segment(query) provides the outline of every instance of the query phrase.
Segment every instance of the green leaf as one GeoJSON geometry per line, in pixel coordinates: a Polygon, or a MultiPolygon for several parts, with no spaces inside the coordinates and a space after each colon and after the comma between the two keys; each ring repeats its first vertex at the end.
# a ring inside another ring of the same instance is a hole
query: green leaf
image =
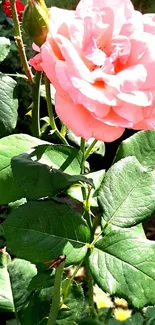
{"type": "Polygon", "coordinates": [[[54,282],[54,272],[51,273],[51,270],[47,271],[49,270],[41,270],[43,271],[39,271],[32,279],[29,285],[29,287],[28,289],[32,291],[32,290],[36,289],[34,290],[39,290],[53,286],[54,282]]]}
{"type": "Polygon", "coordinates": [[[75,9],[77,4],[78,4],[79,0],[46,0],[46,4],[48,7],[55,6],[60,8],[71,9],[75,9]]]}
{"type": "Polygon", "coordinates": [[[89,261],[90,268],[93,276],[98,285],[106,292],[113,294],[117,294],[124,297],[136,307],[143,307],[150,304],[155,304],[155,297],[154,293],[155,289],[155,243],[143,238],[135,232],[126,229],[124,232],[124,230],[114,231],[97,242],[90,256],[89,261]]]}
{"type": "Polygon", "coordinates": [[[79,147],[80,147],[81,139],[81,138],[77,136],[69,129],[67,131],[67,137],[71,142],[75,144],[79,147]]]}
{"type": "Polygon", "coordinates": [[[0,139],[0,204],[6,204],[13,201],[17,200],[23,197],[23,192],[18,185],[13,177],[12,171],[11,168],[11,158],[22,153],[37,145],[45,142],[25,134],[21,134],[19,135],[13,135],[0,139]]]}
{"type": "Polygon", "coordinates": [[[9,39],[4,37],[0,37],[0,62],[1,62],[6,58],[9,53],[11,45],[10,41],[9,39]]]}
{"type": "Polygon", "coordinates": [[[3,250],[1,250],[0,253],[0,313],[3,312],[14,312],[14,306],[12,293],[9,275],[7,269],[7,265],[9,261],[9,255],[3,250]]]}
{"type": "Polygon", "coordinates": [[[155,130],[150,130],[152,131],[146,130],[148,131],[141,131],[135,134],[124,141],[121,144],[118,149],[117,154],[116,152],[115,162],[125,157],[130,156],[135,156],[140,163],[146,168],[151,170],[155,170],[155,145],[154,147],[155,139],[155,130]]]}
{"type": "Polygon", "coordinates": [[[148,320],[145,324],[146,325],[155,325],[155,318],[152,318],[148,320]]]}
{"type": "MultiPolygon", "coordinates": [[[[99,320],[94,320],[94,319],[88,316],[81,318],[78,323],[78,325],[103,325],[103,322],[97,321],[99,320]]],[[[107,324],[109,325],[109,323],[107,324]]]]}
{"type": "Polygon", "coordinates": [[[73,325],[80,317],[84,304],[84,296],[83,291],[81,285],[80,285],[75,282],[73,282],[73,284],[71,288],[71,291],[64,303],[67,308],[61,308],[58,314],[58,318],[56,322],[57,325],[73,325]]]}
{"type": "Polygon", "coordinates": [[[13,202],[11,202],[8,204],[9,212],[9,213],[14,209],[15,209],[21,205],[26,203],[27,202],[26,198],[22,198],[13,202]]]}
{"type": "MultiPolygon", "coordinates": [[[[49,288],[38,290],[32,294],[29,300],[22,309],[19,315],[19,319],[20,319],[22,325],[38,325],[47,324],[47,318],[49,314],[51,302],[52,302],[52,291],[53,287],[49,287],[49,288]]],[[[58,314],[58,318],[56,322],[56,324],[63,325],[68,324],[72,325],[76,319],[78,319],[81,313],[82,307],[83,309],[84,300],[83,291],[80,285],[74,283],[71,289],[71,291],[68,297],[65,302],[65,305],[68,307],[60,310],[58,314]]]]}
{"type": "Polygon", "coordinates": [[[108,325],[135,325],[135,323],[130,321],[130,319],[128,319],[125,321],[120,321],[114,318],[110,318],[109,323],[108,321],[108,325]]]}
{"type": "Polygon", "coordinates": [[[17,319],[12,319],[7,321],[7,325],[18,325],[17,321],[15,320],[17,319]]]}
{"type": "Polygon", "coordinates": [[[4,231],[1,224],[0,225],[0,249],[3,249],[6,245],[4,234],[4,231]]]}
{"type": "Polygon", "coordinates": [[[98,154],[99,155],[103,157],[105,156],[105,146],[104,142],[98,140],[92,151],[92,153],[98,154]]]}
{"type": "Polygon", "coordinates": [[[16,259],[9,264],[9,272],[11,281],[12,289],[14,300],[15,308],[18,319],[22,325],[37,325],[49,312],[50,305],[51,301],[51,287],[47,289],[40,290],[34,291],[35,288],[32,286],[31,288],[31,284],[38,274],[37,273],[36,266],[27,261],[18,259],[16,259]]]}
{"type": "MultiPolygon", "coordinates": [[[[18,313],[19,319],[22,325],[36,325],[47,324],[47,316],[49,315],[50,307],[52,301],[52,297],[53,285],[46,288],[37,290],[35,292],[33,287],[33,295],[31,291],[31,295],[20,311],[18,313]]],[[[57,324],[66,324],[66,322],[73,325],[73,320],[76,320],[79,316],[83,307],[84,300],[83,295],[83,291],[80,285],[75,284],[72,287],[70,293],[65,302],[67,305],[68,309],[61,309],[59,313],[58,318],[57,324]]],[[[31,281],[30,286],[33,281],[37,276],[37,274],[31,281]]]]}
{"type": "Polygon", "coordinates": [[[146,311],[145,312],[145,316],[150,319],[151,318],[155,318],[155,307],[149,307],[151,306],[147,307],[146,311]]]}
{"type": "Polygon", "coordinates": [[[67,255],[67,264],[78,263],[84,258],[87,252],[87,248],[85,244],[89,242],[90,238],[90,232],[85,222],[80,215],[66,205],[58,203],[51,201],[30,202],[21,206],[10,214],[7,219],[3,224],[4,231],[6,236],[7,246],[10,252],[15,255],[22,258],[27,259],[35,263],[44,262],[53,259],[62,254],[67,255]],[[17,232],[19,236],[16,236],[17,232]]]}
{"type": "MultiPolygon", "coordinates": [[[[41,323],[42,324],[44,318],[49,314],[50,306],[52,299],[51,293],[52,293],[51,287],[49,288],[43,289],[39,291],[34,292],[27,303],[23,308],[20,313],[19,318],[22,325],[37,325],[41,323]]],[[[45,323],[46,325],[47,323],[47,319],[45,323]]]]}
{"type": "Polygon", "coordinates": [[[126,157],[112,166],[108,171],[105,176],[102,184],[100,188],[98,196],[98,200],[102,215],[102,226],[104,227],[106,222],[121,227],[129,227],[134,225],[140,222],[150,215],[155,209],[155,172],[148,173],[146,169],[141,165],[135,157],[126,157]]]}
{"type": "MultiPolygon", "coordinates": [[[[98,207],[97,198],[98,190],[103,180],[105,174],[105,170],[102,170],[87,174],[86,173],[85,177],[89,177],[88,178],[93,180],[94,186],[95,187],[91,189],[91,193],[89,197],[89,199],[91,206],[96,207],[98,207]]],[[[79,200],[77,201],[83,202],[83,197],[81,187],[82,189],[82,185],[81,184],[77,184],[72,186],[68,189],[67,194],[74,199],[79,200]]],[[[88,190],[86,185],[86,192],[88,195],[88,190]]]]}
{"type": "MultiPolygon", "coordinates": [[[[146,237],[143,227],[142,223],[140,223],[135,226],[130,227],[130,230],[133,232],[135,232],[140,236],[146,239],[146,237]]],[[[121,229],[119,227],[112,224],[107,225],[105,221],[106,228],[105,226],[105,228],[103,227],[104,232],[104,236],[106,233],[106,235],[110,233],[110,232],[115,230],[117,231],[121,229]]],[[[103,226],[103,222],[102,220],[102,224],[103,226]]]]}
{"type": "Polygon", "coordinates": [[[35,265],[34,265],[29,262],[25,260],[18,259],[14,259],[8,266],[8,269],[10,277],[11,285],[13,296],[15,308],[16,312],[19,313],[23,306],[29,298],[31,294],[31,293],[28,289],[29,284],[32,278],[36,275],[37,271],[35,265]]]}
{"type": "Polygon", "coordinates": [[[145,231],[144,231],[142,223],[140,223],[135,226],[131,227],[131,230],[137,232],[137,234],[138,234],[144,238],[146,238],[145,231]]]}
{"type": "MultiPolygon", "coordinates": [[[[41,157],[42,158],[36,156],[36,149],[30,154],[25,153],[13,158],[11,164],[14,177],[20,187],[23,191],[23,196],[29,199],[36,199],[46,197],[52,197],[59,193],[68,188],[72,185],[78,182],[87,182],[93,186],[92,181],[82,175],[70,175],[61,171],[62,166],[59,168],[59,165],[67,163],[67,159],[70,161],[71,155],[71,149],[70,154],[66,159],[64,162],[64,155],[63,153],[59,155],[59,158],[56,166],[55,161],[56,154],[54,150],[52,150],[52,155],[48,154],[41,157]],[[52,167],[53,165],[58,167],[58,170],[52,167]]],[[[72,161],[70,165],[66,169],[73,173],[72,165],[72,161]]]]}
{"type": "Polygon", "coordinates": [[[132,325],[142,325],[144,323],[144,319],[141,314],[140,312],[136,312],[129,320],[130,321],[132,325]]]}
{"type": "Polygon", "coordinates": [[[81,152],[77,149],[69,146],[59,145],[44,144],[42,145],[38,145],[35,149],[31,154],[32,156],[43,163],[45,163],[53,168],[58,169],[58,168],[62,171],[64,171],[69,174],[72,175],[76,175],[80,174],[81,170],[81,164],[82,156],[81,152]]]}
{"type": "MultiPolygon", "coordinates": [[[[104,142],[98,140],[94,147],[93,148],[91,152],[92,155],[94,153],[102,156],[106,155],[105,154],[105,146],[104,142]]],[[[72,131],[68,129],[67,131],[67,135],[68,139],[79,147],[80,147],[81,139],[81,137],[76,136],[72,131]]],[[[86,148],[87,148],[91,145],[94,140],[94,138],[90,138],[85,144],[86,148]]]]}
{"type": "Polygon", "coordinates": [[[8,134],[12,132],[12,131],[16,126],[17,121],[17,117],[18,101],[15,94],[16,81],[11,78],[11,77],[3,75],[4,74],[0,73],[0,121],[0,137],[6,136],[8,134]]]}

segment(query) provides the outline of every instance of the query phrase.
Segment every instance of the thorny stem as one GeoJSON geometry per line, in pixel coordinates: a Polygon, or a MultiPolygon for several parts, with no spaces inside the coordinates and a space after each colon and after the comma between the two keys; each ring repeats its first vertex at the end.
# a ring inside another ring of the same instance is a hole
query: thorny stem
{"type": "Polygon", "coordinates": [[[86,262],[85,267],[86,271],[86,275],[88,283],[88,290],[89,298],[88,296],[90,311],[90,313],[93,319],[94,318],[98,315],[97,314],[95,309],[94,300],[93,285],[93,281],[89,266],[88,262],[89,254],[90,254],[89,252],[86,258],[86,262]]]}
{"type": "Polygon", "coordinates": [[[49,80],[48,79],[44,73],[44,75],[45,86],[46,94],[47,105],[48,113],[49,117],[50,125],[52,129],[59,138],[63,144],[68,145],[68,143],[64,136],[60,133],[56,125],[53,112],[53,108],[51,99],[50,84],[49,80]]]}
{"type": "Polygon", "coordinates": [[[63,261],[56,269],[55,275],[55,279],[53,291],[53,297],[52,304],[48,320],[47,325],[55,325],[61,302],[61,296],[60,292],[61,288],[61,283],[65,261],[63,261]]]}
{"type": "MultiPolygon", "coordinates": [[[[89,210],[87,205],[86,202],[88,203],[87,199],[87,195],[86,188],[85,186],[82,186],[81,190],[82,192],[83,200],[84,214],[83,216],[87,221],[89,225],[89,221],[88,210],[89,210]]],[[[84,164],[85,160],[84,162],[85,146],[85,141],[82,137],[81,139],[80,150],[82,152],[81,167],[81,174],[84,174],[84,164]]]]}
{"type": "Polygon", "coordinates": [[[94,140],[86,150],[84,156],[84,161],[86,161],[90,154],[93,148],[97,142],[99,140],[94,139],[94,140]]]}
{"type": "Polygon", "coordinates": [[[20,25],[17,12],[16,5],[14,0],[10,0],[12,15],[14,23],[14,31],[15,33],[14,38],[17,45],[18,50],[22,66],[27,77],[30,82],[33,83],[33,75],[27,61],[27,59],[23,42],[20,27],[20,25]]]}
{"type": "Polygon", "coordinates": [[[38,71],[35,76],[34,79],[34,81],[32,87],[32,99],[33,103],[32,110],[32,132],[35,137],[39,138],[41,134],[40,129],[40,87],[41,77],[42,73],[38,71]]]}
{"type": "Polygon", "coordinates": [[[84,166],[85,162],[91,153],[91,152],[93,148],[97,142],[99,140],[94,139],[94,140],[86,150],[85,149],[85,141],[82,137],[81,140],[80,149],[83,154],[82,160],[81,163],[81,172],[83,175],[84,171],[84,166]]]}
{"type": "MultiPolygon", "coordinates": [[[[88,284],[89,296],[89,303],[91,316],[94,318],[97,316],[97,312],[96,312],[94,303],[93,284],[93,279],[90,270],[89,266],[89,262],[90,248],[87,253],[87,255],[85,259],[85,267],[88,284]]],[[[90,192],[91,190],[90,185],[87,185],[88,190],[88,194],[86,191],[86,187],[82,187],[83,202],[84,210],[84,214],[83,216],[86,220],[90,228],[92,237],[94,237],[95,228],[92,224],[91,216],[90,203],[89,196],[90,198],[90,192]]],[[[81,142],[80,149],[82,153],[81,168],[81,174],[84,174],[84,167],[86,159],[88,158],[91,153],[91,152],[97,141],[96,139],[92,142],[90,146],[85,150],[85,140],[81,138],[81,142]]],[[[101,231],[96,238],[94,238],[94,239],[90,245],[90,246],[94,247],[93,246],[99,238],[101,235],[103,231],[101,231]]]]}
{"type": "MultiPolygon", "coordinates": [[[[92,317],[96,317],[96,313],[94,304],[93,295],[93,280],[90,271],[88,263],[88,260],[90,252],[89,250],[85,259],[85,268],[87,276],[88,285],[89,291],[89,300],[90,312],[92,316],[92,317]]],[[[85,187],[82,187],[83,203],[84,210],[84,214],[83,216],[87,222],[91,230],[92,228],[91,214],[90,207],[89,197],[90,195],[90,190],[88,186],[88,195],[85,187]]],[[[86,151],[85,150],[85,141],[82,137],[81,140],[81,142],[80,149],[82,153],[81,168],[81,174],[84,174],[84,172],[85,156],[86,151]]]]}
{"type": "MultiPolygon", "coordinates": [[[[82,190],[83,202],[84,210],[84,214],[83,216],[86,220],[91,230],[92,228],[92,222],[91,218],[90,203],[89,196],[90,198],[91,189],[90,185],[87,184],[87,192],[85,186],[83,186],[81,190],[82,190]]],[[[84,174],[85,168],[85,162],[89,155],[91,151],[95,144],[96,144],[97,140],[94,140],[92,144],[85,150],[85,141],[82,137],[81,140],[81,142],[80,149],[82,153],[81,168],[81,174],[84,174]]]]}
{"type": "Polygon", "coordinates": [[[84,174],[84,165],[85,159],[84,161],[85,149],[85,141],[82,137],[81,140],[80,149],[82,153],[81,168],[81,174],[84,174]]]}

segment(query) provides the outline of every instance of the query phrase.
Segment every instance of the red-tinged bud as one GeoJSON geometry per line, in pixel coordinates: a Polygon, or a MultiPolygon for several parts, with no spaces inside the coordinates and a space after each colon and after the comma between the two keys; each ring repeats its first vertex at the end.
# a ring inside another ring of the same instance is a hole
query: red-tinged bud
{"type": "Polygon", "coordinates": [[[40,46],[46,41],[46,37],[49,29],[49,18],[48,9],[45,4],[43,0],[28,0],[28,4],[26,6],[24,10],[23,16],[22,23],[23,28],[26,33],[32,40],[36,45],[40,46]]]}

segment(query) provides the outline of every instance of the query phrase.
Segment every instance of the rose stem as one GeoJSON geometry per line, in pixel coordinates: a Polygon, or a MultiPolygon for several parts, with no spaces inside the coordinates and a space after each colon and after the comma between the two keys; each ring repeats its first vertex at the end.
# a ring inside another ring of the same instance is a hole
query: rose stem
{"type": "Polygon", "coordinates": [[[85,262],[86,277],[88,284],[88,288],[89,288],[88,292],[89,296],[88,296],[90,311],[90,315],[91,313],[92,318],[96,318],[97,314],[95,309],[94,300],[93,285],[93,281],[92,276],[90,271],[88,258],[89,258],[90,253],[89,251],[86,257],[85,262]]]}
{"type": "Polygon", "coordinates": [[[86,161],[89,156],[90,155],[93,148],[97,142],[99,140],[94,139],[92,143],[90,145],[86,150],[84,156],[84,161],[86,161]]]}
{"type": "Polygon", "coordinates": [[[81,174],[84,174],[84,164],[85,160],[84,162],[85,148],[85,140],[82,138],[81,137],[80,150],[82,154],[81,167],[81,174]]]}
{"type": "Polygon", "coordinates": [[[68,143],[64,136],[61,134],[57,128],[54,117],[52,104],[51,97],[50,86],[50,82],[48,78],[47,78],[45,74],[44,73],[44,78],[46,94],[47,106],[48,112],[50,123],[50,125],[53,131],[55,131],[55,133],[59,138],[63,144],[68,145],[68,143]]]}
{"type": "MultiPolygon", "coordinates": [[[[85,259],[85,266],[87,282],[88,282],[89,300],[90,312],[92,317],[96,317],[96,313],[94,304],[93,295],[93,281],[89,267],[89,263],[88,260],[90,253],[90,251],[89,250],[85,259]]],[[[89,198],[91,189],[88,185],[88,195],[87,195],[85,187],[82,187],[83,203],[84,210],[84,214],[83,216],[87,222],[89,227],[92,233],[92,224],[90,207],[90,203],[89,198]]],[[[89,155],[93,147],[97,141],[95,139],[93,142],[88,148],[85,152],[85,140],[81,138],[81,142],[80,149],[82,153],[81,170],[81,174],[84,174],[84,166],[85,162],[89,155]]]]}
{"type": "Polygon", "coordinates": [[[15,33],[14,38],[17,45],[18,50],[22,66],[27,77],[30,82],[33,83],[33,75],[27,61],[27,59],[23,42],[20,27],[20,25],[17,12],[16,5],[14,0],[10,0],[12,15],[14,23],[14,31],[15,33]]]}
{"type": "Polygon", "coordinates": [[[55,325],[60,306],[60,302],[61,294],[60,296],[61,285],[61,281],[63,273],[64,265],[65,265],[65,261],[64,261],[56,268],[55,277],[53,292],[53,295],[52,304],[48,320],[47,325],[55,325]]]}
{"type": "MultiPolygon", "coordinates": [[[[91,230],[91,224],[90,207],[89,201],[90,191],[88,186],[88,196],[87,193],[86,188],[85,186],[85,182],[84,184],[81,188],[83,199],[83,204],[84,212],[83,217],[87,222],[91,230]]],[[[84,161],[85,151],[85,141],[82,137],[81,139],[80,150],[82,154],[81,165],[81,174],[84,174],[85,170],[85,165],[84,167],[85,159],[84,161]]]]}
{"type": "Polygon", "coordinates": [[[40,138],[41,134],[40,127],[40,84],[41,80],[42,72],[37,71],[33,80],[32,89],[32,132],[35,137],[40,138]]]}

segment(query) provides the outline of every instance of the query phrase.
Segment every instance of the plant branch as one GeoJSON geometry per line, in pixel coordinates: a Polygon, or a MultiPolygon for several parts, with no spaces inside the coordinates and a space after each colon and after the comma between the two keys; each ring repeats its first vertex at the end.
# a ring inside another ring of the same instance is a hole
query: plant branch
{"type": "Polygon", "coordinates": [[[53,297],[52,304],[48,320],[47,325],[55,325],[60,306],[60,300],[61,296],[60,292],[61,288],[61,283],[65,261],[59,264],[59,265],[56,269],[55,275],[55,279],[53,293],[53,297]]]}
{"type": "Polygon", "coordinates": [[[88,291],[89,295],[88,299],[89,301],[90,313],[93,319],[94,318],[98,315],[97,314],[95,309],[94,300],[93,285],[93,281],[89,266],[88,262],[89,254],[88,254],[86,258],[86,262],[85,266],[86,272],[86,276],[88,283],[88,291]]]}
{"type": "Polygon", "coordinates": [[[20,25],[17,12],[16,5],[14,0],[10,0],[12,15],[14,23],[14,31],[15,33],[14,38],[17,45],[18,50],[22,66],[27,77],[30,82],[33,83],[33,75],[27,61],[27,59],[23,42],[20,27],[20,25]]]}
{"type": "Polygon", "coordinates": [[[32,132],[35,137],[39,138],[41,134],[40,129],[40,85],[42,73],[38,71],[35,76],[34,78],[34,82],[32,86],[32,99],[33,103],[32,110],[32,132]]]}
{"type": "MultiPolygon", "coordinates": [[[[83,204],[84,212],[83,217],[87,222],[88,225],[91,230],[92,228],[91,214],[90,207],[90,203],[89,199],[91,190],[90,186],[88,184],[87,187],[88,193],[87,193],[85,185],[83,185],[81,189],[83,198],[83,204]]],[[[82,152],[81,169],[81,174],[84,174],[85,165],[85,158],[84,160],[85,154],[85,141],[82,137],[81,140],[80,151],[82,152]]]]}
{"type": "Polygon", "coordinates": [[[46,97],[48,113],[49,117],[50,125],[52,129],[59,138],[63,144],[68,145],[68,143],[64,136],[61,134],[56,125],[53,112],[53,108],[51,99],[50,84],[49,80],[48,79],[44,73],[45,88],[46,92],[46,97]]]}
{"type": "Polygon", "coordinates": [[[85,141],[82,137],[81,140],[80,149],[82,153],[81,168],[81,174],[84,174],[84,164],[85,160],[84,162],[85,148],[85,141]]]}
{"type": "Polygon", "coordinates": [[[94,140],[86,150],[84,156],[84,161],[86,161],[89,156],[90,155],[93,148],[97,142],[99,140],[94,139],[94,140]]]}

